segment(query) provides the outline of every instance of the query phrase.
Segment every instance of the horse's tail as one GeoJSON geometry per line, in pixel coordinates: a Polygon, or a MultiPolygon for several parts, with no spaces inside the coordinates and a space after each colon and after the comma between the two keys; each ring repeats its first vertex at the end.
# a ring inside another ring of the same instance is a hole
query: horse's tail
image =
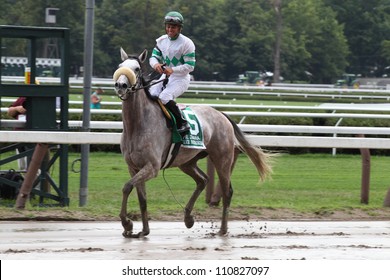
{"type": "Polygon", "coordinates": [[[251,144],[247,139],[242,131],[232,119],[228,115],[224,114],[226,118],[230,121],[234,129],[234,133],[237,141],[237,147],[248,156],[255,166],[259,174],[262,181],[263,181],[272,173],[272,169],[270,161],[271,154],[265,153],[260,147],[256,147],[251,144]]]}

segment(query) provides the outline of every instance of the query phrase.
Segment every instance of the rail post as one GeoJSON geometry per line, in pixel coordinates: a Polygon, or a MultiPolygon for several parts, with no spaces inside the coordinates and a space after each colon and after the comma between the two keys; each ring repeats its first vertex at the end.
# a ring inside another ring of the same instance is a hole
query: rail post
{"type": "MultiPolygon", "coordinates": [[[[361,148],[360,151],[362,158],[362,167],[361,188],[361,203],[366,204],[370,203],[369,202],[370,178],[370,150],[366,148],[361,148]]],[[[364,134],[360,134],[356,136],[359,137],[364,138],[364,134]]]]}

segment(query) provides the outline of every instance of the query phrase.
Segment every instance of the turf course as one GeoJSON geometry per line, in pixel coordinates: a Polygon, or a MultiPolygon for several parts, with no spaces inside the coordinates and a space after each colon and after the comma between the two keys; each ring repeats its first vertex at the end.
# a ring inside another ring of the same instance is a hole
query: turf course
{"type": "MultiPolygon", "coordinates": [[[[232,203],[232,209],[238,209],[249,214],[260,212],[260,208],[284,208],[300,212],[315,212],[352,209],[359,208],[368,211],[372,209],[381,208],[385,195],[390,184],[388,157],[373,156],[371,160],[371,185],[369,205],[361,205],[360,200],[361,160],[360,155],[338,155],[334,156],[330,154],[310,154],[296,155],[282,154],[275,159],[273,178],[263,183],[259,183],[255,169],[245,155],[240,156],[232,177],[234,192],[232,203]]],[[[94,215],[100,215],[118,217],[121,200],[121,190],[123,185],[129,178],[126,165],[120,154],[95,152],[90,155],[88,204],[82,208],[78,207],[79,183],[79,173],[69,173],[69,180],[70,210],[80,210],[89,212],[94,215]]],[[[161,171],[158,177],[148,182],[147,186],[148,202],[148,208],[152,217],[162,213],[166,214],[182,212],[181,205],[185,205],[195,186],[193,180],[176,168],[164,171],[166,183],[161,171]]],[[[209,209],[202,194],[195,207],[195,212],[204,213],[209,209]]],[[[130,197],[130,210],[138,213],[138,203],[135,190],[130,197]]],[[[69,162],[77,158],[79,154],[70,154],[69,162]]],[[[201,166],[205,171],[206,161],[201,161],[201,166]]]]}
{"type": "MultiPolygon", "coordinates": [[[[371,179],[370,200],[368,205],[360,204],[361,155],[339,155],[334,156],[330,154],[307,154],[297,155],[281,154],[274,161],[274,172],[272,178],[263,183],[259,182],[254,166],[244,155],[240,155],[232,177],[234,192],[232,203],[232,210],[239,209],[242,213],[261,215],[261,208],[267,208],[276,209],[281,208],[304,213],[354,209],[357,208],[366,211],[382,208],[384,198],[390,185],[388,158],[383,156],[371,156],[371,179]]],[[[65,209],[82,211],[94,216],[102,216],[117,217],[120,209],[122,185],[129,179],[126,165],[119,153],[109,153],[95,152],[90,154],[88,201],[87,206],[79,207],[79,173],[69,172],[69,188],[70,206],[65,209]]],[[[178,168],[172,168],[160,173],[158,177],[147,183],[148,207],[151,216],[168,215],[182,212],[182,205],[186,204],[195,186],[191,178],[184,174],[178,168]]],[[[205,202],[205,197],[203,193],[195,206],[195,212],[206,214],[209,209],[205,202]]],[[[138,203],[135,190],[130,197],[130,211],[138,213],[138,203]]],[[[80,155],[72,152],[69,156],[69,164],[80,155]]],[[[206,161],[202,160],[200,165],[206,171],[206,161]]],[[[33,206],[33,202],[26,207],[30,209],[40,209],[33,206]]],[[[7,207],[2,201],[0,208],[7,207]]]]}

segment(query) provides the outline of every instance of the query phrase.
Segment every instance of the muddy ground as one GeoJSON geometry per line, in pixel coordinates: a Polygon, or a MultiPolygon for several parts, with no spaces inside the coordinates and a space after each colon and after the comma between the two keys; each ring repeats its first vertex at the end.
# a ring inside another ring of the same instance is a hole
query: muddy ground
{"type": "MultiPolygon", "coordinates": [[[[195,213],[195,226],[188,230],[182,221],[183,217],[182,213],[152,215],[150,219],[150,236],[138,239],[130,239],[122,237],[122,227],[118,217],[112,216],[96,216],[83,211],[71,211],[61,208],[34,210],[20,210],[5,208],[0,208],[0,259],[22,259],[26,260],[37,259],[91,259],[95,260],[104,259],[119,260],[132,259],[141,260],[164,259],[195,259],[200,260],[209,259],[232,260],[278,260],[305,259],[309,260],[336,259],[369,259],[376,260],[390,259],[390,208],[372,209],[368,210],[354,209],[335,211],[321,211],[309,213],[294,212],[286,209],[259,208],[251,214],[247,214],[247,209],[232,208],[229,223],[229,233],[225,236],[218,236],[220,222],[221,208],[209,208],[207,213],[195,213]]],[[[138,216],[133,216],[135,233],[142,229],[138,216]]]]}
{"type": "MultiPolygon", "coordinates": [[[[182,222],[172,222],[150,221],[151,232],[148,236],[136,239],[121,237],[122,228],[120,222],[105,222],[95,221],[91,222],[69,221],[0,221],[0,259],[5,260],[155,260],[163,260],[390,260],[390,221],[275,221],[259,220],[257,221],[230,221],[228,234],[224,236],[218,236],[219,222],[197,222],[192,229],[187,229],[182,222]]],[[[133,225],[137,233],[141,228],[141,223],[137,222],[133,225]]]]}

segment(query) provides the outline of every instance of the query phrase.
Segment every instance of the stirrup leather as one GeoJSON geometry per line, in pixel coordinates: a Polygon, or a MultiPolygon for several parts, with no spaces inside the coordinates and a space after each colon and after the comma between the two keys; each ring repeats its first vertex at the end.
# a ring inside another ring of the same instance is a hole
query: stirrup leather
{"type": "Polygon", "coordinates": [[[157,99],[157,101],[163,112],[166,117],[170,120],[172,119],[170,114],[165,106],[161,101],[160,99],[157,99]]]}

